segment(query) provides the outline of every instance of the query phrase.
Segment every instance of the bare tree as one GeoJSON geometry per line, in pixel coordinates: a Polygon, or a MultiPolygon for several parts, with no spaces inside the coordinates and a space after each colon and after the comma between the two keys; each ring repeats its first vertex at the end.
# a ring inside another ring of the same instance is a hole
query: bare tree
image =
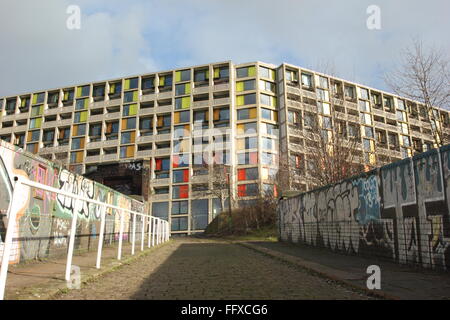
{"type": "Polygon", "coordinates": [[[228,211],[231,211],[231,205],[232,197],[230,181],[231,175],[232,173],[231,166],[223,164],[213,164],[211,168],[212,171],[210,177],[212,181],[212,188],[208,190],[208,193],[211,194],[220,200],[221,206],[221,210],[222,212],[226,210],[225,205],[226,200],[228,199],[229,203],[228,211]]]}
{"type": "Polygon", "coordinates": [[[448,57],[442,51],[432,47],[425,49],[421,40],[414,39],[409,47],[405,48],[402,54],[398,67],[384,76],[385,81],[388,85],[396,94],[418,101],[424,105],[427,119],[431,124],[433,137],[437,146],[442,146],[445,142],[444,131],[437,112],[433,109],[437,107],[449,109],[450,97],[450,62],[448,57]]]}
{"type": "Polygon", "coordinates": [[[361,157],[362,153],[359,149],[360,143],[359,127],[354,128],[350,128],[347,121],[340,119],[336,116],[336,112],[332,111],[330,117],[326,117],[315,116],[311,121],[307,135],[308,140],[307,145],[308,150],[306,167],[308,185],[315,187],[319,187],[338,182],[344,179],[357,174],[364,170],[362,163],[365,161],[361,157]]]}

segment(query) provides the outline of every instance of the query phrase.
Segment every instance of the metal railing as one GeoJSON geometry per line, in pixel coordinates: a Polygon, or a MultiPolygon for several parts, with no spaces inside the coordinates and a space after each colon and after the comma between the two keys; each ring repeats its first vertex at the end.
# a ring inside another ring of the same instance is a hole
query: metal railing
{"type": "MultiPolygon", "coordinates": [[[[101,210],[100,219],[100,230],[97,250],[96,269],[100,268],[105,229],[106,213],[106,209],[114,209],[120,213],[119,242],[118,246],[117,259],[121,261],[122,253],[122,247],[124,227],[124,213],[128,213],[132,215],[131,255],[135,255],[136,233],[136,218],[138,215],[142,217],[141,244],[141,252],[144,248],[145,227],[148,223],[148,248],[168,241],[170,236],[169,225],[167,221],[139,212],[106,203],[61,190],[53,187],[32,181],[22,176],[14,176],[15,185],[12,200],[8,209],[8,221],[1,264],[0,275],[0,300],[4,299],[8,269],[9,265],[14,231],[16,227],[16,217],[21,205],[19,199],[29,191],[26,189],[30,187],[39,189],[44,191],[71,198],[76,200],[75,207],[81,206],[83,201],[97,205],[97,210],[101,210]]],[[[76,209],[72,217],[69,240],[65,273],[65,280],[69,282],[71,273],[72,261],[76,234],[77,218],[78,214],[76,209]]]]}

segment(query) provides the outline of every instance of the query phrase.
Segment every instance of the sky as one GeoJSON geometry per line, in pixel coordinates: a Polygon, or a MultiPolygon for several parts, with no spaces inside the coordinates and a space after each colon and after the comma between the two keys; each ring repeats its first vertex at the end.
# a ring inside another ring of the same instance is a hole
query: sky
{"type": "Polygon", "coordinates": [[[450,0],[323,0],[319,1],[289,0],[76,0],[0,0],[0,96],[5,96],[84,83],[228,60],[238,63],[261,61],[278,65],[284,62],[327,73],[376,88],[391,91],[384,83],[383,74],[394,68],[402,51],[415,38],[421,38],[427,46],[439,47],[445,54],[450,52],[449,29],[450,0]],[[70,5],[76,5],[81,9],[80,29],[67,29],[67,20],[71,17],[67,10],[70,5]],[[375,4],[380,10],[380,29],[369,30],[366,23],[370,15],[366,9],[375,4]]]}

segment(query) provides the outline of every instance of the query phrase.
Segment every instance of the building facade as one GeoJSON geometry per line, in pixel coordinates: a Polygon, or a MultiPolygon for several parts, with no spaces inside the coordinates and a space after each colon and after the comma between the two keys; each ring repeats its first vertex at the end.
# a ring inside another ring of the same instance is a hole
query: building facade
{"type": "Polygon", "coordinates": [[[246,63],[237,65],[228,61],[48,90],[0,98],[1,116],[0,138],[50,160],[60,162],[73,171],[145,201],[151,214],[170,220],[173,234],[190,234],[202,231],[219,212],[228,208],[228,202],[218,196],[226,180],[230,182],[233,207],[251,205],[259,196],[269,192],[276,195],[279,166],[289,167],[289,176],[283,178],[290,189],[305,191],[313,187],[307,183],[308,143],[307,133],[313,117],[318,120],[327,131],[339,119],[348,135],[359,138],[360,162],[374,165],[383,164],[436,147],[433,133],[436,126],[449,134],[449,111],[434,109],[436,121],[430,121],[423,107],[419,104],[385,92],[288,64],[277,66],[261,62],[246,63]],[[231,168],[230,174],[217,175],[215,168],[231,168]]]}

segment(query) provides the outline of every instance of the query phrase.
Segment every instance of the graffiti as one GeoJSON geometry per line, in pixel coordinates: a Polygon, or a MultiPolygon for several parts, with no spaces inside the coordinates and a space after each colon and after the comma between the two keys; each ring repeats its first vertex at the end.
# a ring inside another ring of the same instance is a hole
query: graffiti
{"type": "Polygon", "coordinates": [[[450,146],[445,146],[411,158],[396,162],[347,181],[308,192],[292,198],[280,200],[278,209],[280,240],[289,242],[309,244],[347,253],[374,256],[390,259],[403,264],[412,264],[428,268],[450,270],[450,146]]]}
{"type": "MultiPolygon", "coordinates": [[[[101,206],[87,201],[78,201],[66,196],[58,195],[34,188],[25,187],[26,192],[19,198],[19,210],[16,214],[17,223],[14,231],[12,249],[9,259],[11,263],[17,263],[33,259],[48,258],[66,253],[73,215],[77,213],[77,221],[75,241],[75,250],[95,248],[95,241],[98,237],[101,213],[101,206]]],[[[6,142],[0,140],[0,261],[3,256],[3,250],[10,205],[14,194],[14,176],[21,175],[31,180],[91,199],[140,212],[144,212],[144,205],[137,201],[105,186],[62,168],[56,164],[24,151],[6,142]]],[[[114,235],[118,233],[119,215],[114,210],[108,209],[106,213],[105,236],[105,244],[111,244],[115,239],[114,235]]],[[[126,215],[124,219],[124,234],[123,239],[128,239],[130,215],[126,215]]]]}

